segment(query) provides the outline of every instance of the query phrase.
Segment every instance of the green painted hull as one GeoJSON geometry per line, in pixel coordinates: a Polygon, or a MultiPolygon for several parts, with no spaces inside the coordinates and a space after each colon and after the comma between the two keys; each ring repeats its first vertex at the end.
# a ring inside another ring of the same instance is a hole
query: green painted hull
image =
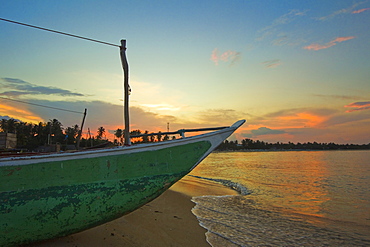
{"type": "Polygon", "coordinates": [[[0,185],[1,190],[0,195],[1,229],[0,246],[16,245],[63,236],[90,228],[117,218],[134,210],[157,197],[173,184],[187,174],[211,147],[211,143],[207,141],[200,141],[179,146],[169,147],[158,150],[80,159],[75,159],[37,163],[28,165],[0,167],[1,180],[0,185]]]}
{"type": "Polygon", "coordinates": [[[141,145],[61,154],[41,155],[34,157],[0,158],[0,246],[12,246],[39,241],[72,234],[110,221],[131,212],[157,197],[177,181],[187,174],[223,141],[246,121],[240,120],[230,127],[217,131],[197,136],[172,141],[141,145]]]}

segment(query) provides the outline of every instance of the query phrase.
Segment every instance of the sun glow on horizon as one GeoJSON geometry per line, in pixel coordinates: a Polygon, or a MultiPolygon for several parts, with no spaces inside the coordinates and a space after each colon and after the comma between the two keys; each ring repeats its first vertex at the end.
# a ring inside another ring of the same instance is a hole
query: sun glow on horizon
{"type": "MultiPolygon", "coordinates": [[[[89,2],[89,9],[80,1],[70,1],[59,4],[48,1],[38,1],[21,5],[13,1],[5,1],[0,7],[0,15],[12,20],[52,29],[65,31],[115,44],[123,38],[127,40],[127,55],[129,66],[130,104],[130,128],[152,132],[165,131],[168,122],[172,129],[226,126],[240,119],[247,119],[247,123],[232,137],[239,139],[250,136],[261,140],[322,141],[367,143],[370,129],[365,126],[370,122],[368,53],[370,36],[366,19],[370,15],[369,1],[356,0],[352,3],[342,0],[332,2],[292,1],[283,5],[273,1],[238,1],[228,4],[207,0],[203,2],[189,0],[168,4],[163,1],[156,1],[149,5],[142,1],[118,2],[114,5],[89,2]],[[101,18],[95,18],[97,12],[102,13],[101,18]],[[123,15],[126,21],[119,22],[123,15]]],[[[0,96],[19,99],[51,108],[43,108],[0,101],[0,116],[6,119],[10,117],[29,122],[47,122],[51,119],[58,119],[65,127],[80,124],[82,116],[52,109],[59,108],[80,112],[88,108],[85,125],[95,137],[98,127],[105,127],[107,138],[113,140],[115,130],[123,125],[123,72],[118,48],[44,32],[0,21],[2,44],[0,48],[0,96]],[[27,35],[27,47],[23,44],[27,35]]]]}
{"type": "Polygon", "coordinates": [[[12,105],[0,104],[0,110],[1,114],[9,116],[11,118],[18,119],[24,122],[32,123],[36,123],[43,122],[45,121],[34,113],[30,111],[21,109],[21,108],[10,106],[12,105]]]}
{"type": "Polygon", "coordinates": [[[180,111],[181,109],[181,107],[176,107],[169,104],[162,103],[164,104],[141,104],[144,108],[148,108],[152,110],[159,111],[169,111],[171,112],[176,111],[180,111]]]}

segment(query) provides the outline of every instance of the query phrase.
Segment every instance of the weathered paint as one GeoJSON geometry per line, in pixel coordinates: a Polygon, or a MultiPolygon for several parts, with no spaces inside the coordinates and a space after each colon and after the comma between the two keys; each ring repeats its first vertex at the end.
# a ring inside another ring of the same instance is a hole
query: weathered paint
{"type": "Polygon", "coordinates": [[[155,198],[174,183],[188,173],[193,166],[199,162],[210,149],[211,143],[206,140],[193,143],[149,151],[116,155],[59,161],[51,161],[18,166],[0,166],[0,211],[1,217],[0,228],[1,232],[0,241],[0,246],[17,245],[66,235],[92,227],[114,219],[134,210],[155,198]]]}
{"type": "Polygon", "coordinates": [[[246,121],[241,119],[228,128],[209,133],[171,141],[125,147],[70,153],[4,158],[0,158],[0,246],[6,246],[17,245],[71,234],[112,220],[134,210],[155,198],[192,169],[223,141],[246,121]]]}

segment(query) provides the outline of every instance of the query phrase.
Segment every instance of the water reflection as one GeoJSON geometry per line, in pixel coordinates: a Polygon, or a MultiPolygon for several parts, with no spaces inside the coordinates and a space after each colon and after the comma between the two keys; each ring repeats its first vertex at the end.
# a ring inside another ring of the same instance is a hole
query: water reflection
{"type": "Polygon", "coordinates": [[[254,192],[249,196],[263,207],[269,208],[277,208],[282,211],[304,216],[316,223],[322,223],[323,218],[328,219],[359,223],[369,225],[370,218],[369,214],[370,210],[369,200],[370,196],[368,188],[370,169],[366,164],[370,159],[370,152],[352,151],[343,152],[323,151],[302,152],[244,152],[214,153],[205,160],[191,173],[194,175],[213,178],[228,179],[241,183],[254,192]]]}

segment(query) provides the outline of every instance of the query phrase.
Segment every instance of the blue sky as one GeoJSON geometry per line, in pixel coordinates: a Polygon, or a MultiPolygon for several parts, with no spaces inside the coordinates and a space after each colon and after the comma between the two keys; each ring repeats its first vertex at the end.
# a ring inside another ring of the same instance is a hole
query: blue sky
{"type": "MultiPolygon", "coordinates": [[[[171,129],[228,125],[239,119],[247,119],[247,123],[233,138],[250,138],[268,141],[370,143],[370,82],[370,33],[368,29],[370,22],[370,1],[336,1],[31,1],[1,1],[0,17],[96,39],[119,45],[121,39],[127,39],[127,55],[130,67],[131,103],[131,128],[151,131],[166,130],[168,121],[171,129]]],[[[122,125],[122,84],[123,78],[118,48],[85,41],[16,25],[1,21],[0,26],[0,96],[29,102],[80,111],[88,107],[87,125],[93,132],[102,125],[111,133],[122,125]]],[[[57,117],[65,127],[80,123],[80,115],[67,113],[9,101],[0,98],[0,116],[11,117],[25,121],[46,121],[57,117]]]]}

